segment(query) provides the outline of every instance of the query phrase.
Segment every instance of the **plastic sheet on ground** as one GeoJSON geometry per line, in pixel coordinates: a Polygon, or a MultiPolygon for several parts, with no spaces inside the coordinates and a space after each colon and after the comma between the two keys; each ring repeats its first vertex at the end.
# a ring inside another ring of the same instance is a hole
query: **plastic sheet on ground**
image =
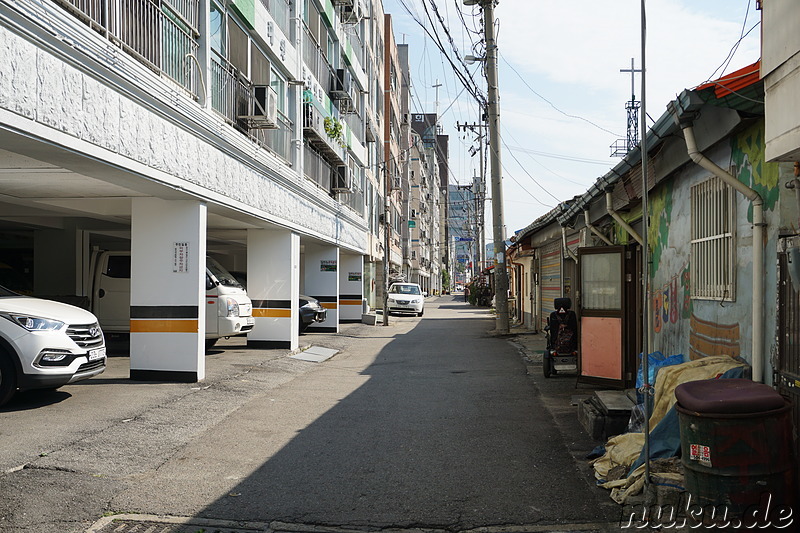
{"type": "MultiPolygon", "coordinates": [[[[627,433],[613,437],[607,442],[605,455],[591,462],[600,486],[611,490],[611,497],[618,503],[623,504],[632,496],[642,493],[645,465],[641,464],[629,474],[630,467],[640,458],[644,444],[644,433],[627,433]],[[613,479],[622,468],[628,476],[613,479]]],[[[653,411],[650,418],[651,438],[659,423],[676,403],[674,390],[679,384],[692,381],[717,378],[736,368],[743,368],[744,364],[727,356],[713,356],[677,365],[661,368],[657,375],[653,411]]],[[[668,480],[680,481],[681,475],[672,473],[659,474],[668,480]]]]}

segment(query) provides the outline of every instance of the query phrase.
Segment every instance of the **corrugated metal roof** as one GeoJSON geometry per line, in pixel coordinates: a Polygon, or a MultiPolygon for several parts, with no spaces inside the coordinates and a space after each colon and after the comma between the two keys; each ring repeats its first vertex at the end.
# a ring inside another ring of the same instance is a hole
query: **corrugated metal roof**
{"type": "Polygon", "coordinates": [[[761,61],[754,63],[720,78],[697,86],[695,90],[700,91],[710,88],[714,88],[714,93],[717,98],[721,98],[733,94],[746,88],[761,80],[760,71],[761,61]]]}

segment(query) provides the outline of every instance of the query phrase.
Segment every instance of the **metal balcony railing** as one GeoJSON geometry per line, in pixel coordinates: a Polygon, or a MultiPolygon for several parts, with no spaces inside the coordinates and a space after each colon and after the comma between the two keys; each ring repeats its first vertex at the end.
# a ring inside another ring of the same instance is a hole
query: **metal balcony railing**
{"type": "Polygon", "coordinates": [[[305,176],[327,192],[331,192],[331,179],[333,170],[331,166],[319,153],[307,146],[304,152],[304,170],[305,176]]]}
{"type": "Polygon", "coordinates": [[[185,89],[194,97],[198,96],[199,74],[196,63],[188,56],[197,54],[198,46],[198,36],[199,0],[176,0],[158,2],[153,0],[58,0],[59,4],[135,58],[158,73],[166,75],[185,89]]]}
{"type": "Polygon", "coordinates": [[[277,24],[287,38],[291,37],[291,24],[290,11],[292,2],[289,0],[260,0],[277,24]]]}
{"type": "Polygon", "coordinates": [[[292,121],[278,110],[278,127],[274,129],[254,129],[248,128],[246,121],[241,118],[247,115],[252,108],[253,90],[253,84],[239,74],[238,70],[226,60],[216,55],[212,60],[210,94],[212,108],[223,117],[227,122],[288,162],[291,162],[291,153],[292,121]]]}
{"type": "Polygon", "coordinates": [[[321,86],[326,93],[330,92],[331,88],[331,80],[334,76],[334,71],[325,56],[321,48],[312,35],[307,27],[303,24],[303,58],[305,63],[321,86]]]}
{"type": "Polygon", "coordinates": [[[252,130],[248,132],[249,136],[257,140],[261,145],[266,147],[286,161],[291,163],[291,144],[293,125],[291,120],[279,111],[278,114],[278,128],[274,129],[262,129],[252,130]]]}

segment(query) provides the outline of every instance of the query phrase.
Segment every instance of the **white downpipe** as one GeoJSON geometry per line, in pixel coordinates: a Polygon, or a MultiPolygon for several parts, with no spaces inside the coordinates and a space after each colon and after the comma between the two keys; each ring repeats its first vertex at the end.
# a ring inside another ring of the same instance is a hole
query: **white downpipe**
{"type": "Polygon", "coordinates": [[[641,236],[625,221],[622,218],[613,208],[613,201],[611,192],[607,190],[606,195],[607,213],[622,227],[642,246],[644,246],[643,240],[641,236]]]}
{"type": "Polygon", "coordinates": [[[562,225],[562,239],[563,247],[567,254],[573,261],[578,262],[578,258],[567,245],[566,236],[566,228],[562,225]]]}
{"type": "Polygon", "coordinates": [[[613,243],[594,226],[591,224],[590,219],[589,211],[584,209],[585,225],[586,227],[599,238],[608,245],[613,245],[613,243]]]}
{"type": "Polygon", "coordinates": [[[704,156],[697,148],[692,125],[682,125],[683,130],[689,156],[694,162],[731,186],[751,201],[753,208],[753,234],[752,238],[753,258],[752,342],[752,366],[753,380],[757,382],[763,382],[764,366],[764,355],[763,351],[764,333],[763,301],[764,297],[764,260],[763,237],[765,224],[763,220],[763,200],[757,192],[739,181],[729,173],[704,156]]]}

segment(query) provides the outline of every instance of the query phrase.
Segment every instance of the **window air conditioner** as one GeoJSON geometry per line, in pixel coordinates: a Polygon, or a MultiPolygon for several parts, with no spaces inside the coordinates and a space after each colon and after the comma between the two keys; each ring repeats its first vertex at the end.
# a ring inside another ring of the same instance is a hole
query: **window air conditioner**
{"type": "Polygon", "coordinates": [[[249,99],[248,114],[238,117],[245,121],[250,129],[275,129],[278,127],[277,96],[276,92],[268,85],[254,85],[249,99]]]}
{"type": "Polygon", "coordinates": [[[335,167],[332,190],[338,193],[348,193],[353,191],[352,175],[351,175],[349,167],[346,165],[339,165],[335,167]]]}

